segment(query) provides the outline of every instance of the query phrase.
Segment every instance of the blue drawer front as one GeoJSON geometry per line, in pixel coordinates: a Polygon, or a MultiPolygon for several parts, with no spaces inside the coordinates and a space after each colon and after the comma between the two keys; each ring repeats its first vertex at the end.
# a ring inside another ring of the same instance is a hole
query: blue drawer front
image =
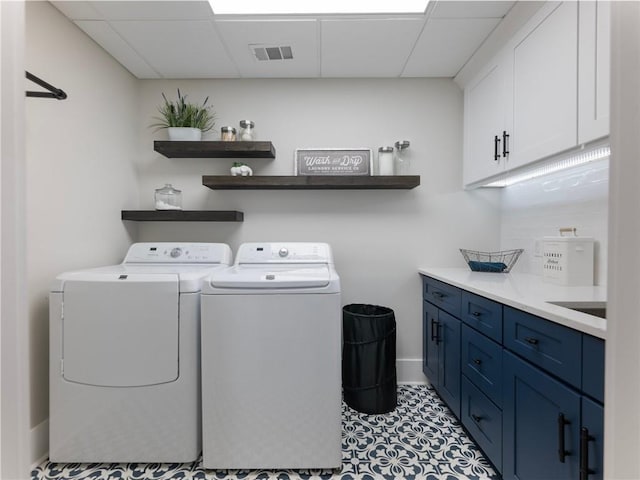
{"type": "Polygon", "coordinates": [[[582,334],[579,332],[530,314],[504,306],[504,346],[545,370],[566,381],[577,388],[581,388],[582,334]]]}
{"type": "Polygon", "coordinates": [[[462,372],[483,392],[498,406],[502,406],[502,347],[486,337],[485,337],[466,325],[462,326],[462,372]]]}
{"type": "Polygon", "coordinates": [[[602,403],[604,403],[604,390],[605,348],[605,341],[601,339],[585,334],[583,336],[582,365],[582,388],[583,392],[602,403]]]}
{"type": "Polygon", "coordinates": [[[503,338],[502,329],[502,305],[493,301],[465,291],[462,291],[462,309],[461,318],[464,322],[497,342],[501,343],[503,338]]]}
{"type": "Polygon", "coordinates": [[[460,318],[461,306],[461,290],[455,287],[436,280],[429,277],[423,277],[423,296],[425,300],[435,305],[439,308],[447,312],[456,317],[460,318]]]}
{"type": "Polygon", "coordinates": [[[461,421],[470,433],[473,438],[496,468],[500,472],[502,472],[502,412],[478,389],[467,379],[463,376],[462,380],[461,421]]]}

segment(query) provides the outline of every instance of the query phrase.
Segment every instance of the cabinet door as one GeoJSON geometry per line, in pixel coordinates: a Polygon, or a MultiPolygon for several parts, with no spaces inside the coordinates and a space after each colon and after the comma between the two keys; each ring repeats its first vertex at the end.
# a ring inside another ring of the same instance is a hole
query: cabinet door
{"type": "Polygon", "coordinates": [[[610,1],[580,1],[578,5],[579,11],[579,59],[578,92],[578,143],[582,144],[605,136],[609,134],[609,104],[610,82],[610,1]]]}
{"type": "Polygon", "coordinates": [[[465,89],[464,94],[465,110],[464,139],[463,184],[467,185],[503,172],[505,160],[502,155],[502,133],[505,129],[506,105],[509,95],[506,84],[509,72],[507,62],[510,56],[502,54],[497,56],[465,89]],[[500,141],[498,146],[494,140],[497,135],[500,141]]]}
{"type": "Polygon", "coordinates": [[[438,308],[428,302],[424,301],[423,304],[423,371],[426,376],[433,387],[438,391],[438,342],[437,342],[439,330],[438,317],[438,308]]]}
{"type": "Polygon", "coordinates": [[[506,169],[515,168],[575,146],[577,142],[577,29],[577,3],[570,1],[559,4],[555,3],[546,5],[529,25],[519,33],[513,51],[513,117],[512,148],[506,169]]]}
{"type": "Polygon", "coordinates": [[[460,346],[461,338],[461,322],[456,318],[442,311],[438,311],[438,317],[440,330],[440,334],[438,338],[439,344],[439,362],[438,367],[439,389],[438,391],[442,399],[446,402],[457,418],[460,418],[460,403],[461,397],[460,393],[461,371],[461,350],[460,346]]]}
{"type": "Polygon", "coordinates": [[[581,442],[581,460],[587,474],[579,478],[587,478],[590,480],[603,480],[603,451],[604,429],[604,417],[603,406],[583,396],[582,401],[582,419],[581,442]]]}
{"type": "Polygon", "coordinates": [[[504,374],[503,427],[503,478],[508,479],[578,479],[579,473],[580,395],[576,392],[548,375],[504,350],[503,370],[504,374]],[[563,444],[566,455],[560,459],[560,454],[563,444]]]}

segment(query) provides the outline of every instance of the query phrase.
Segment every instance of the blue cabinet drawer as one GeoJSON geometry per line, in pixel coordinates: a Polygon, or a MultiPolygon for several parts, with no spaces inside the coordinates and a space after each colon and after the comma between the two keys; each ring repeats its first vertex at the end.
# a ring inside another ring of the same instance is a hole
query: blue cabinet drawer
{"type": "Polygon", "coordinates": [[[470,380],[498,406],[502,406],[502,347],[486,337],[485,337],[466,325],[462,325],[462,372],[470,380]]]}
{"type": "Polygon", "coordinates": [[[456,317],[460,318],[461,306],[461,290],[455,287],[436,280],[429,277],[423,277],[423,299],[435,305],[439,308],[447,312],[456,317]]]}
{"type": "Polygon", "coordinates": [[[583,333],[582,364],[582,388],[583,392],[602,403],[604,403],[604,385],[605,353],[605,341],[601,339],[583,333]]]}
{"type": "Polygon", "coordinates": [[[465,291],[462,294],[461,318],[464,322],[485,335],[500,343],[503,337],[502,330],[502,305],[493,301],[465,291]]]}
{"type": "Polygon", "coordinates": [[[564,380],[577,388],[581,388],[582,335],[580,332],[571,329],[530,314],[505,306],[504,311],[504,346],[532,363],[564,380]]]}
{"type": "Polygon", "coordinates": [[[463,424],[480,447],[499,472],[502,472],[502,412],[478,389],[466,378],[463,375],[462,380],[461,420],[463,424]]]}

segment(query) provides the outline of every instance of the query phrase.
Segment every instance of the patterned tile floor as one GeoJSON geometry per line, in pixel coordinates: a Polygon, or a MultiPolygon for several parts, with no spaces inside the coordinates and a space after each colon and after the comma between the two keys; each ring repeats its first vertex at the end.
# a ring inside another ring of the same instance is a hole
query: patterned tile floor
{"type": "Polygon", "coordinates": [[[496,480],[500,478],[433,390],[425,385],[399,385],[398,390],[398,405],[395,411],[382,415],[367,415],[359,413],[343,404],[343,459],[341,472],[307,470],[259,471],[218,471],[204,470],[198,461],[186,464],[57,464],[46,461],[32,470],[32,480],[208,480],[219,479],[268,480],[381,479],[399,480],[410,479],[449,480],[496,480]]]}

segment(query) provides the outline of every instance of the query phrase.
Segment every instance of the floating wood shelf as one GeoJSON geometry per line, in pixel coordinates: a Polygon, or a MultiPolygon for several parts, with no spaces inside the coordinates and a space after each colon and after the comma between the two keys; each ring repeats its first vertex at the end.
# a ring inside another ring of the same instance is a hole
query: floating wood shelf
{"type": "Polygon", "coordinates": [[[237,211],[207,211],[185,210],[123,210],[121,213],[121,220],[140,221],[168,221],[199,222],[210,222],[214,221],[223,222],[242,222],[244,218],[243,212],[237,211]]]}
{"type": "Polygon", "coordinates": [[[203,185],[215,190],[319,190],[325,189],[329,190],[392,189],[411,189],[420,185],[420,176],[406,175],[408,176],[244,176],[203,176],[203,185]]]}
{"type": "Polygon", "coordinates": [[[169,158],[261,158],[274,159],[276,154],[275,148],[271,142],[267,141],[255,141],[251,142],[241,141],[230,142],[220,141],[154,141],[154,150],[169,158]]]}

